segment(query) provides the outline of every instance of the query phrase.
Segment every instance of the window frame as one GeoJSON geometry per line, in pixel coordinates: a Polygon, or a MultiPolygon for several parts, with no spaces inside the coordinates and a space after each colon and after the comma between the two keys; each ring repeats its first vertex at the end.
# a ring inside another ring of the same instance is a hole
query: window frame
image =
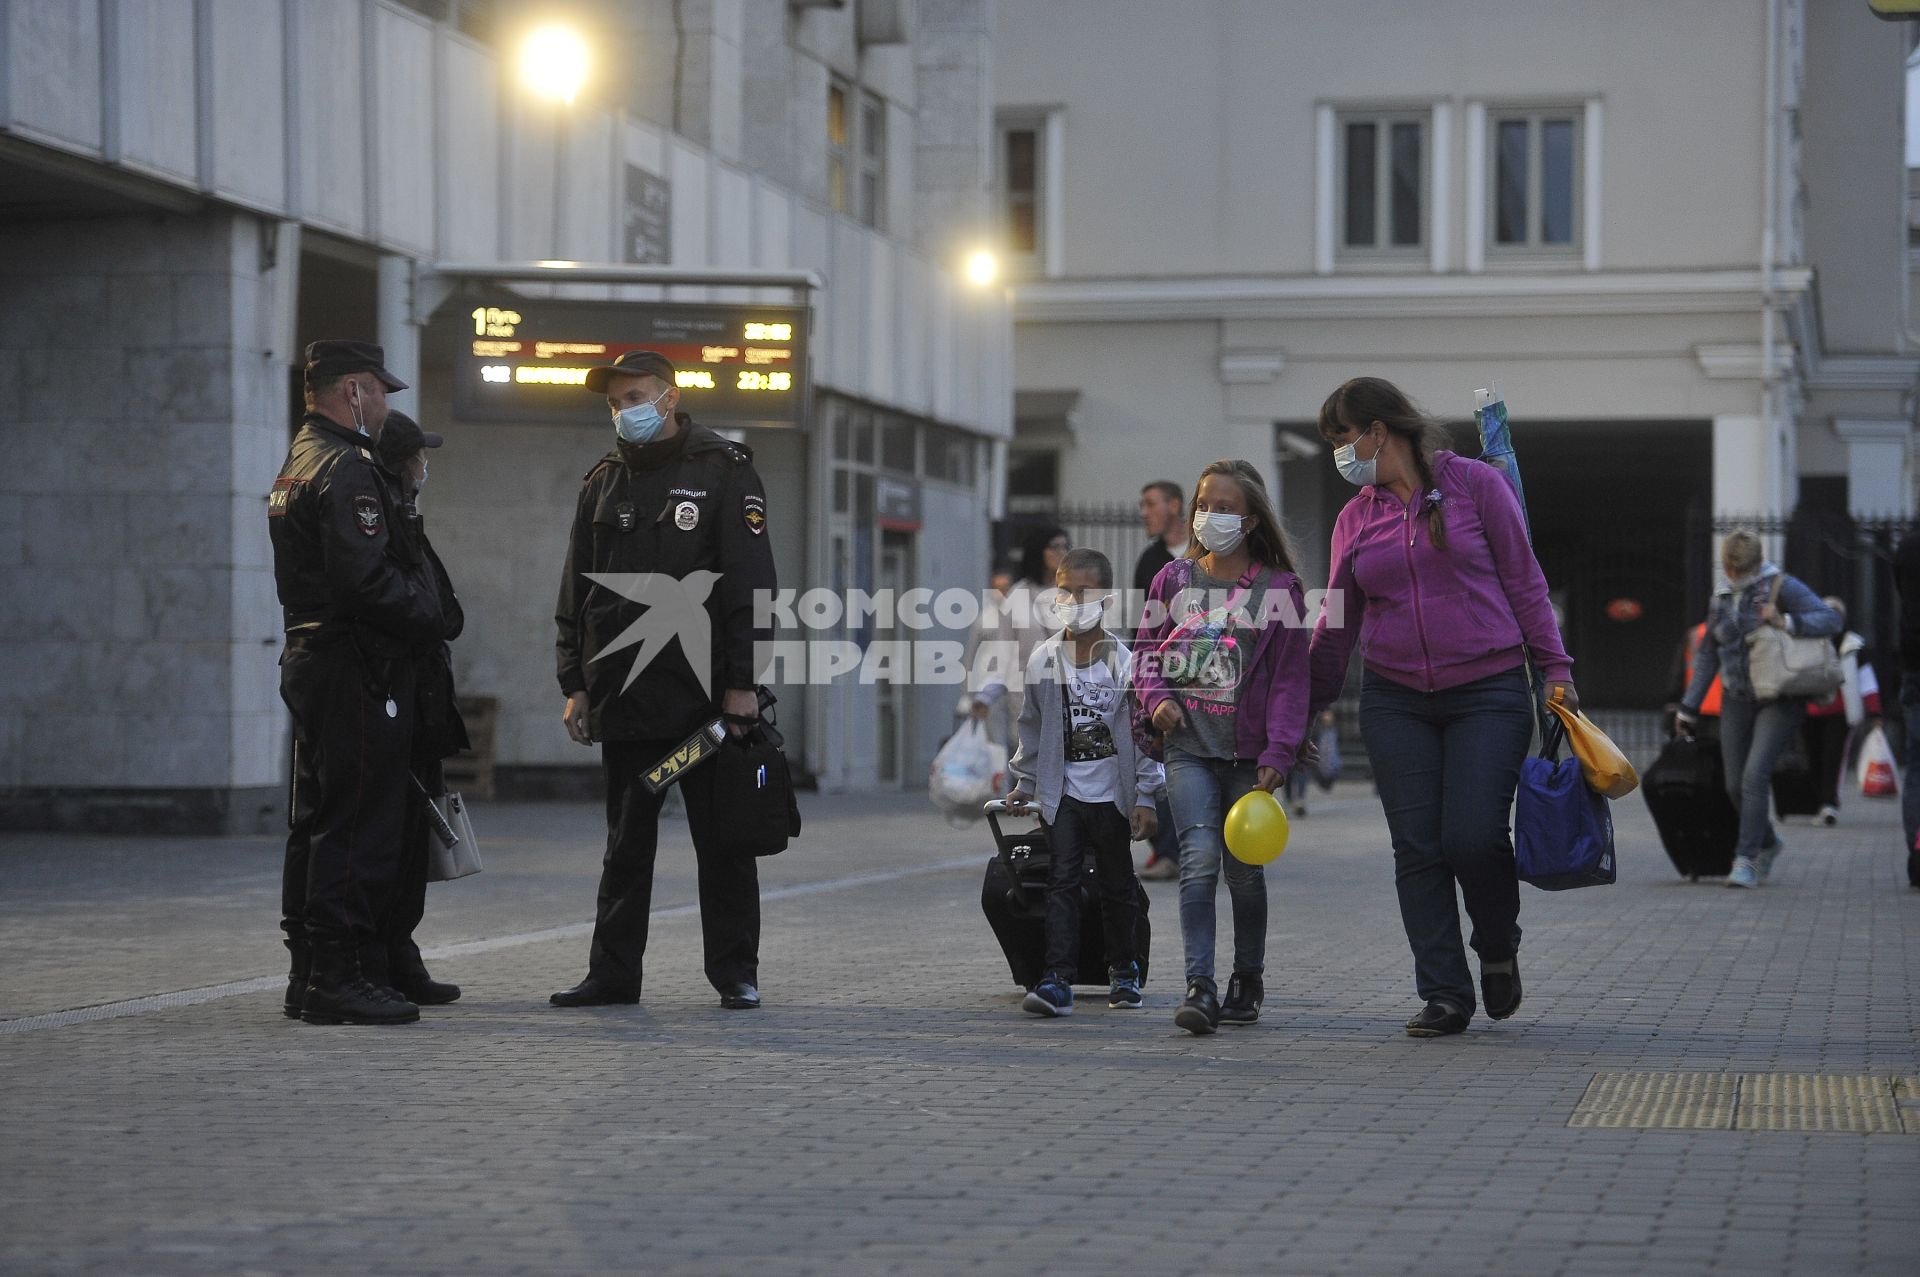
{"type": "Polygon", "coordinates": [[[1333,165],[1333,257],[1340,265],[1379,264],[1398,266],[1429,263],[1434,235],[1434,151],[1436,131],[1432,105],[1334,108],[1333,165]],[[1372,124],[1376,129],[1374,244],[1353,246],[1346,241],[1349,157],[1348,128],[1357,124],[1372,124]],[[1413,245],[1392,243],[1393,212],[1391,135],[1394,124],[1414,124],[1420,132],[1420,171],[1417,183],[1419,210],[1419,237],[1413,245]]]}
{"type": "Polygon", "coordinates": [[[1481,246],[1489,261],[1582,262],[1587,256],[1588,220],[1586,202],[1589,105],[1581,102],[1547,104],[1486,106],[1483,140],[1484,171],[1480,176],[1485,211],[1481,246]],[[1502,124],[1525,123],[1527,127],[1527,187],[1525,197],[1526,239],[1522,242],[1504,242],[1499,237],[1500,156],[1499,135],[1502,124]],[[1563,243],[1546,243],[1542,238],[1545,213],[1543,152],[1546,123],[1563,122],[1570,126],[1572,142],[1569,158],[1567,203],[1570,226],[1569,239],[1563,243]]]}
{"type": "Polygon", "coordinates": [[[1060,151],[1064,144],[1063,112],[1060,107],[1028,106],[997,111],[994,121],[992,168],[994,223],[1008,273],[1017,276],[1050,276],[1060,274],[1063,267],[1059,202],[1065,197],[1061,188],[1060,151]],[[1031,192],[1026,196],[1032,211],[1033,243],[1031,249],[1016,249],[1013,243],[1011,211],[1014,201],[1009,182],[1008,148],[1010,135],[1027,132],[1033,136],[1034,156],[1031,192]]]}
{"type": "Polygon", "coordinates": [[[827,204],[832,211],[850,215],[855,214],[855,114],[858,104],[853,83],[834,74],[829,80],[827,94],[825,132],[827,152],[826,186],[827,204]],[[835,110],[837,100],[839,111],[839,139],[835,139],[835,110]]]}
{"type": "Polygon", "coordinates": [[[857,93],[857,126],[852,135],[856,184],[852,214],[864,225],[884,233],[887,225],[887,103],[881,95],[863,87],[857,93]]]}

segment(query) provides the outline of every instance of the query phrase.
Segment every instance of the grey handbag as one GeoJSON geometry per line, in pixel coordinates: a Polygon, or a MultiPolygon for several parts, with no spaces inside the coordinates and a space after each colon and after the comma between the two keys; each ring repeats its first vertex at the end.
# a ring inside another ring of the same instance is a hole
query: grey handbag
{"type": "Polygon", "coordinates": [[[481,872],[483,868],[467,807],[461,794],[451,790],[439,802],[427,795],[427,814],[433,837],[429,843],[428,881],[449,881],[481,872]],[[442,800],[445,805],[444,813],[441,808],[442,800]]]}
{"type": "MultiPolygon", "coordinates": [[[[1797,637],[1772,624],[1763,624],[1746,635],[1749,677],[1756,700],[1769,701],[1784,698],[1826,698],[1841,687],[1844,677],[1836,646],[1827,638],[1797,637]]],[[[1776,611],[1783,574],[1775,577],[1769,602],[1776,611]]]]}

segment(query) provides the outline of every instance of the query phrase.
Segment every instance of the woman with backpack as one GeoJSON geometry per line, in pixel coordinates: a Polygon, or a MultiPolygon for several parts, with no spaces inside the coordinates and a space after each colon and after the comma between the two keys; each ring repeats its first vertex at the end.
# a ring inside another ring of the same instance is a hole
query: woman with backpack
{"type": "Polygon", "coordinates": [[[1392,837],[1398,898],[1424,1009],[1404,1026],[1410,1037],[1433,1037],[1463,1032],[1475,1011],[1474,987],[1461,938],[1456,889],[1474,926],[1470,943],[1480,958],[1482,1003],[1493,1019],[1509,1018],[1521,1004],[1519,898],[1509,821],[1521,764],[1528,752],[1537,710],[1526,667],[1529,657],[1571,710],[1578,708],[1570,667],[1513,488],[1493,466],[1449,452],[1447,434],[1386,380],[1360,376],[1341,385],[1323,402],[1318,423],[1342,475],[1360,490],[1338,514],[1332,536],[1329,610],[1322,613],[1312,641],[1312,709],[1316,713],[1338,697],[1356,641],[1365,661],[1359,720],[1392,837]]]}

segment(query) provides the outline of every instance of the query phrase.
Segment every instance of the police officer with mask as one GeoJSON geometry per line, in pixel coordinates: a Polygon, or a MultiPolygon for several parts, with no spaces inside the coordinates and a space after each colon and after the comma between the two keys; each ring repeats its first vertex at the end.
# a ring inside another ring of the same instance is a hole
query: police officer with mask
{"type": "MultiPolygon", "coordinates": [[[[558,671],[566,731],[579,745],[601,744],[609,829],[587,975],[579,984],[550,998],[556,1006],[584,1006],[638,1002],[662,797],[649,792],[642,774],[721,711],[736,734],[756,719],[754,643],[771,635],[754,629],[753,594],[776,587],[764,490],[746,446],[730,442],[676,410],[679,398],[673,364],[655,351],[634,351],[588,373],[586,387],[605,396],[617,438],[614,449],[587,475],[579,496],[556,610],[558,671]]],[[[714,840],[720,822],[709,765],[689,767],[677,782],[684,796],[696,856],[707,977],[728,1009],[756,1008],[760,911],[754,858],[718,854],[714,840]]]]}
{"type": "Polygon", "coordinates": [[[316,1024],[393,1024],[417,1020],[418,1006],[365,976],[360,949],[376,944],[376,912],[391,895],[400,861],[414,701],[412,651],[444,637],[440,600],[407,527],[396,478],[375,452],[387,417],[386,394],[407,387],[385,369],[381,346],[329,339],[308,346],[305,376],[306,414],[269,496],[267,514],[287,638],[281,661],[281,692],[294,720],[295,782],[283,890],[283,928],[292,957],[286,1012],[316,1024]]]}

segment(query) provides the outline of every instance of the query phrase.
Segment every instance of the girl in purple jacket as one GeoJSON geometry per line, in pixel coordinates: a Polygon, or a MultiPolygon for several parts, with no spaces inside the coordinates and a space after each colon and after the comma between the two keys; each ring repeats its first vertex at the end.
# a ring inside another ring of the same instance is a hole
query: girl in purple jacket
{"type": "Polygon", "coordinates": [[[1365,660],[1359,719],[1394,847],[1396,886],[1424,1009],[1404,1026],[1411,1037],[1461,1033],[1475,1011],[1475,995],[1459,927],[1456,884],[1472,923],[1485,1009],[1493,1019],[1506,1019],[1520,1006],[1518,887],[1509,822],[1520,766],[1529,749],[1536,711],[1524,667],[1529,652],[1547,681],[1577,710],[1571,670],[1512,487],[1494,467],[1443,450],[1447,435],[1385,380],[1363,376],[1342,384],[1323,404],[1318,423],[1342,475],[1361,490],[1338,515],[1332,537],[1330,587],[1345,613],[1322,613],[1311,643],[1312,708],[1315,713],[1339,696],[1356,639],[1365,660]]]}
{"type": "Polygon", "coordinates": [[[1176,1025],[1194,1034],[1213,1033],[1219,1023],[1252,1024],[1262,1007],[1267,900],[1263,868],[1224,856],[1223,821],[1234,802],[1255,788],[1270,792],[1283,783],[1307,728],[1309,634],[1302,619],[1303,595],[1289,546],[1259,472],[1245,460],[1219,460],[1206,467],[1194,492],[1193,543],[1185,556],[1162,567],[1152,583],[1134,668],[1135,695],[1164,737],[1168,800],[1179,840],[1180,910],[1188,994],[1175,1013],[1176,1025]],[[1214,979],[1217,887],[1223,864],[1234,918],[1234,965],[1224,1004],[1214,979]]]}

